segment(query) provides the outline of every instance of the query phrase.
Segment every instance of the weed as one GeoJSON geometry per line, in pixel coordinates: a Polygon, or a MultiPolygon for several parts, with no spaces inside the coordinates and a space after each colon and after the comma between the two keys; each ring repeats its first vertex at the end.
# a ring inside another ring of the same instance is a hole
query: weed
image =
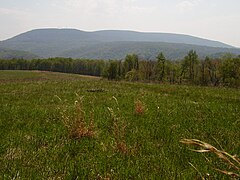
{"type": "Polygon", "coordinates": [[[138,115],[142,115],[146,112],[146,108],[144,103],[142,101],[138,100],[136,100],[135,103],[135,114],[138,115]]]}
{"type": "Polygon", "coordinates": [[[130,151],[129,150],[127,146],[125,138],[126,128],[127,126],[125,122],[119,117],[114,113],[113,109],[108,107],[108,111],[110,112],[113,123],[112,128],[113,134],[115,141],[115,148],[120,152],[126,154],[130,151]]]}
{"type": "Polygon", "coordinates": [[[113,98],[115,101],[118,107],[117,108],[118,114],[114,113],[114,111],[113,109],[108,107],[108,109],[110,113],[113,123],[111,124],[113,124],[112,131],[113,129],[113,134],[115,141],[115,146],[116,150],[124,154],[127,154],[131,152],[128,146],[127,147],[126,138],[126,130],[127,124],[124,120],[120,115],[121,114],[120,111],[118,102],[117,98],[113,96],[113,98]]]}
{"type": "Polygon", "coordinates": [[[73,116],[69,116],[66,110],[65,109],[62,113],[63,122],[66,128],[67,126],[69,133],[69,137],[75,139],[79,139],[83,137],[86,137],[91,138],[96,137],[96,134],[94,122],[93,113],[91,113],[91,114],[89,122],[88,124],[85,117],[85,113],[83,110],[83,97],[81,97],[76,100],[74,106],[74,111],[73,116]]]}
{"type": "MultiPolygon", "coordinates": [[[[215,154],[220,159],[224,161],[230,168],[230,169],[240,172],[240,162],[238,157],[236,156],[231,155],[225,151],[219,150],[213,146],[205,142],[195,139],[182,139],[180,142],[184,144],[191,145],[193,145],[201,148],[202,149],[194,150],[196,149],[192,150],[192,151],[200,153],[207,153],[207,152],[215,154]]],[[[234,178],[239,178],[240,176],[237,172],[233,172],[228,170],[221,170],[217,168],[213,168],[217,171],[230,176],[234,178]]]]}

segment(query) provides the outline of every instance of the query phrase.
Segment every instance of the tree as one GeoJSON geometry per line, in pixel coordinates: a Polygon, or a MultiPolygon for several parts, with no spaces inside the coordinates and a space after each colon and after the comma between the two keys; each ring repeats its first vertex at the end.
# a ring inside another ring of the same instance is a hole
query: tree
{"type": "Polygon", "coordinates": [[[211,83],[212,85],[216,85],[219,80],[218,81],[217,75],[218,63],[219,65],[218,60],[213,60],[213,59],[211,60],[210,58],[206,57],[204,63],[205,61],[205,71],[206,69],[205,78],[206,84],[211,83]]]}
{"type": "Polygon", "coordinates": [[[154,71],[155,61],[148,60],[142,61],[140,63],[139,70],[140,68],[139,73],[143,80],[147,80],[149,81],[153,79],[154,71]]]}
{"type": "Polygon", "coordinates": [[[240,84],[240,58],[239,58],[228,57],[224,59],[221,67],[221,71],[223,83],[228,86],[239,86],[240,84]]]}
{"type": "Polygon", "coordinates": [[[124,67],[125,73],[126,73],[132,70],[133,68],[133,64],[132,57],[129,53],[128,55],[126,55],[124,63],[124,67]]]}
{"type": "Polygon", "coordinates": [[[207,56],[204,58],[206,59],[201,61],[201,65],[200,69],[201,67],[201,72],[200,83],[203,85],[207,85],[209,80],[208,80],[207,76],[208,78],[207,69],[209,63],[210,65],[210,61],[211,62],[209,57],[207,56]]]}
{"type": "Polygon", "coordinates": [[[134,54],[132,54],[133,68],[138,71],[139,69],[139,60],[138,55],[134,54]]]}
{"type": "Polygon", "coordinates": [[[132,69],[139,70],[139,59],[137,55],[135,54],[128,54],[125,58],[124,65],[125,73],[126,73],[132,70],[132,69]]]}
{"type": "Polygon", "coordinates": [[[108,72],[107,70],[108,74],[108,79],[113,80],[113,79],[117,79],[118,71],[117,73],[118,67],[118,65],[116,61],[111,61],[109,65],[108,72]]]}
{"type": "Polygon", "coordinates": [[[198,60],[198,56],[196,52],[197,51],[190,50],[187,56],[186,55],[183,61],[183,64],[182,69],[183,67],[182,74],[188,72],[188,77],[191,83],[192,81],[192,84],[195,80],[196,74],[197,71],[196,70],[196,65],[197,65],[199,61],[198,60]]]}
{"type": "Polygon", "coordinates": [[[156,69],[156,74],[158,78],[158,81],[159,79],[162,83],[165,75],[165,65],[166,59],[162,52],[160,53],[159,53],[157,57],[155,58],[157,58],[156,69]]]}
{"type": "Polygon", "coordinates": [[[118,63],[118,77],[119,79],[123,78],[124,73],[123,68],[123,64],[121,59],[118,63]]]}

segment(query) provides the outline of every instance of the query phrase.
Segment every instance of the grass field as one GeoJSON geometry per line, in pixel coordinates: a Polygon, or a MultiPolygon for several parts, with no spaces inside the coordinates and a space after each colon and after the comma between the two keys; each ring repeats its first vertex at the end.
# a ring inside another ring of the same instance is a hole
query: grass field
{"type": "Polygon", "coordinates": [[[192,147],[179,143],[182,138],[195,138],[211,144],[219,149],[223,149],[233,155],[240,155],[240,89],[234,89],[188,86],[116,82],[112,82],[93,77],[47,72],[7,71],[0,71],[0,179],[144,179],[199,179],[203,177],[209,179],[229,179],[229,176],[217,172],[214,168],[226,170],[230,167],[213,154],[203,153],[198,153],[188,150],[192,147]],[[73,130],[77,130],[72,121],[80,126],[77,119],[88,123],[81,126],[93,133],[73,136],[73,130]]]}

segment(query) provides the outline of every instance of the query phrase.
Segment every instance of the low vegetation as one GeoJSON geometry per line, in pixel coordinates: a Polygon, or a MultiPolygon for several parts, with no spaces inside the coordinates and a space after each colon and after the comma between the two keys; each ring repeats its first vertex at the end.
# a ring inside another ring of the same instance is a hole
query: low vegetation
{"type": "Polygon", "coordinates": [[[240,124],[240,91],[236,89],[220,87],[208,87],[162,84],[156,84],[136,82],[109,81],[99,78],[74,74],[34,71],[0,71],[0,179],[230,179],[229,172],[235,173],[231,178],[237,178],[239,170],[219,159],[219,153],[229,152],[227,158],[239,168],[240,136],[239,130],[240,124]],[[201,148],[195,151],[210,153],[197,153],[189,151],[188,146],[179,142],[194,144],[201,148]]]}

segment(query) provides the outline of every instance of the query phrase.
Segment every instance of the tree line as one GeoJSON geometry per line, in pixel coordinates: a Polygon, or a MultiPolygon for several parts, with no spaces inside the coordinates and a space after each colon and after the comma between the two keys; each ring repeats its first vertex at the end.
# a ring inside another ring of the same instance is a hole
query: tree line
{"type": "Polygon", "coordinates": [[[101,76],[102,70],[106,63],[106,61],[102,60],[91,60],[85,59],[75,60],[71,58],[60,58],[56,57],[58,58],[38,59],[28,60],[20,59],[4,60],[0,60],[0,70],[31,70],[50,71],[57,72],[70,73],[86,75],[97,76],[101,76]]]}
{"type": "Polygon", "coordinates": [[[101,76],[110,80],[123,80],[132,81],[155,82],[160,83],[183,84],[190,84],[210,86],[221,86],[240,87],[240,56],[234,56],[229,53],[218,59],[206,57],[205,59],[200,59],[195,51],[191,50],[182,60],[174,61],[166,59],[163,53],[161,52],[157,55],[156,60],[149,60],[139,59],[138,55],[134,54],[127,54],[124,60],[96,60],[82,59],[60,58],[39,59],[29,60],[18,59],[6,60],[0,60],[0,70],[36,70],[49,71],[80,74],[84,75],[101,76]]]}

